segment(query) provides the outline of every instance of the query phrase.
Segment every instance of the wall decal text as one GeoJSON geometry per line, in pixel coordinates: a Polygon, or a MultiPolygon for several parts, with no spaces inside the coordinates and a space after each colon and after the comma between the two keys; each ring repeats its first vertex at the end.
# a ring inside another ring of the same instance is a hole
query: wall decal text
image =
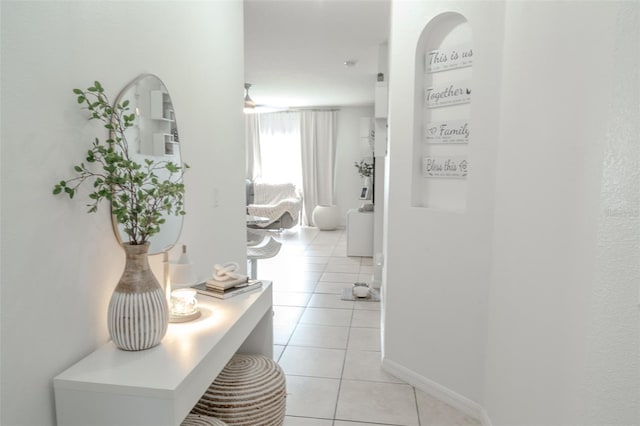
{"type": "Polygon", "coordinates": [[[469,120],[456,120],[454,121],[447,121],[426,123],[425,130],[425,136],[424,141],[428,143],[468,143],[470,139],[470,124],[469,120]]]}
{"type": "Polygon", "coordinates": [[[427,73],[430,73],[471,66],[473,62],[473,51],[470,44],[468,44],[442,48],[430,51],[427,52],[425,56],[425,68],[427,73]]]}
{"type": "Polygon", "coordinates": [[[451,82],[425,89],[425,94],[426,106],[429,108],[434,108],[467,103],[471,101],[471,85],[469,81],[459,81],[457,82],[451,82]]]}
{"type": "Polygon", "coordinates": [[[423,158],[423,176],[427,178],[437,177],[442,178],[466,178],[469,170],[469,165],[466,156],[429,156],[423,158]]]}

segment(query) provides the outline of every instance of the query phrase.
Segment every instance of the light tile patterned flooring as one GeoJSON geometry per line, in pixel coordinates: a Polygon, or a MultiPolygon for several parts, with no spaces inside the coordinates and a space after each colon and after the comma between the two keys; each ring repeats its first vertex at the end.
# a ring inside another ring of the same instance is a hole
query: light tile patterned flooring
{"type": "Polygon", "coordinates": [[[476,421],[383,371],[380,366],[380,303],[341,301],[342,290],[356,281],[370,282],[373,270],[372,258],[346,257],[346,234],[342,231],[319,231],[315,228],[301,227],[275,236],[283,245],[277,257],[258,261],[258,277],[273,280],[274,298],[274,357],[281,365],[287,375],[287,415],[284,426],[453,426],[480,425],[476,421]]]}

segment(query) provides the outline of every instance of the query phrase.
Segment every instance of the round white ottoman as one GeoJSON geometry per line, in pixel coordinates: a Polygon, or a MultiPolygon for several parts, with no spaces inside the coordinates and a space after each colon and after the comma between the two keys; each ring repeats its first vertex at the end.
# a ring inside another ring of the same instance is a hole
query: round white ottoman
{"type": "Polygon", "coordinates": [[[340,220],[340,212],[337,206],[325,206],[319,205],[314,208],[312,215],[312,219],[315,226],[321,230],[325,231],[334,230],[339,226],[340,220]]]}
{"type": "Polygon", "coordinates": [[[280,366],[270,358],[262,355],[250,355],[236,354],[232,358],[193,408],[192,413],[214,417],[223,421],[228,425],[257,426],[281,426],[284,422],[286,407],[286,386],[284,373],[280,366]]]}
{"type": "Polygon", "coordinates": [[[184,419],[180,426],[227,426],[227,424],[215,418],[191,413],[184,419]]]}

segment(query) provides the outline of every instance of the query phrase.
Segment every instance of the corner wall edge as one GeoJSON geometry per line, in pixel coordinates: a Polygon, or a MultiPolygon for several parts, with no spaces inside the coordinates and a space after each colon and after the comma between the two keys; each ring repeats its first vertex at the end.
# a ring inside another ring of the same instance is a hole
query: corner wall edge
{"type": "Polygon", "coordinates": [[[481,422],[483,426],[492,426],[492,423],[484,407],[479,404],[432,380],[422,376],[390,359],[384,357],[382,361],[382,368],[389,373],[437,399],[448,404],[469,416],[481,422]]]}

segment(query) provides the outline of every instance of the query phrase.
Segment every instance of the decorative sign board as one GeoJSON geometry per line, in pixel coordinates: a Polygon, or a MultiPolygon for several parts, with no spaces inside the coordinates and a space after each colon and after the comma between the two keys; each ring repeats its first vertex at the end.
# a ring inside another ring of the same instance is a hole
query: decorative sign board
{"type": "Polygon", "coordinates": [[[425,68],[427,73],[442,71],[471,66],[473,61],[472,57],[473,55],[471,44],[465,44],[428,51],[425,56],[425,68]]]}
{"type": "Polygon", "coordinates": [[[459,81],[455,82],[451,82],[425,89],[426,108],[434,108],[467,103],[471,101],[471,85],[469,81],[459,81]]]}
{"type": "Polygon", "coordinates": [[[458,120],[454,121],[432,122],[425,125],[425,141],[428,143],[468,143],[470,135],[470,124],[469,120],[458,120]]]}
{"type": "Polygon", "coordinates": [[[469,167],[466,156],[437,156],[432,157],[423,157],[423,176],[427,178],[435,177],[444,178],[466,178],[469,167]]]}

